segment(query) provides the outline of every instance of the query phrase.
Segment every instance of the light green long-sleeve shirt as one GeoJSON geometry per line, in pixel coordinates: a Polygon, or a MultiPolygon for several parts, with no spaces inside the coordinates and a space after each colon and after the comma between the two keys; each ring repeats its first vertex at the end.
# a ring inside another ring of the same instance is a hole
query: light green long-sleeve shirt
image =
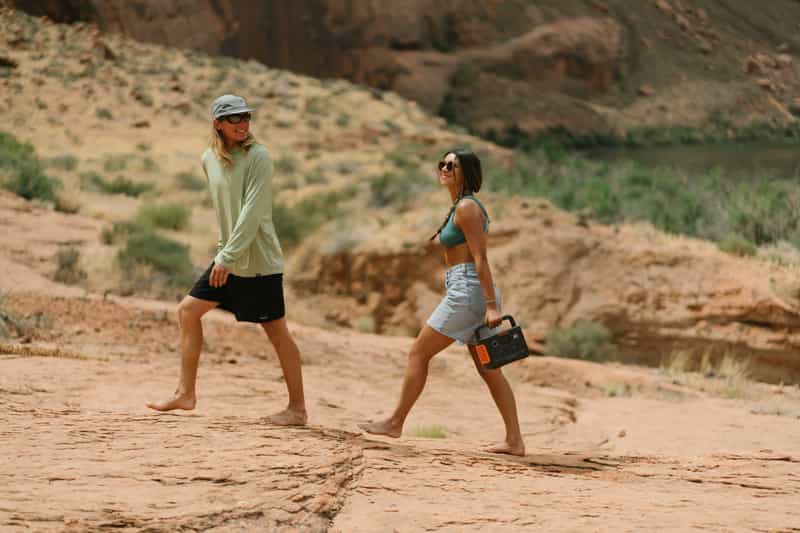
{"type": "Polygon", "coordinates": [[[266,148],[259,144],[253,144],[248,151],[238,148],[231,152],[233,165],[226,167],[209,147],[200,158],[208,180],[213,205],[216,212],[220,234],[215,262],[229,269],[234,275],[245,277],[283,273],[283,255],[272,219],[272,203],[271,180],[273,173],[273,162],[266,148]]]}

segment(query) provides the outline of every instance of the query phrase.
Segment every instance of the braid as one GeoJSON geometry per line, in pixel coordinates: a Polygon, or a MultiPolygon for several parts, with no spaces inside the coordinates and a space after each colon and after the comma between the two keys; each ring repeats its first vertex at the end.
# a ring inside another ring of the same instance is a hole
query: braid
{"type": "Polygon", "coordinates": [[[462,191],[456,199],[451,207],[448,212],[447,216],[434,234],[430,237],[429,241],[433,241],[442,231],[449,221],[459,202],[465,195],[464,187],[462,187],[462,191]]]}

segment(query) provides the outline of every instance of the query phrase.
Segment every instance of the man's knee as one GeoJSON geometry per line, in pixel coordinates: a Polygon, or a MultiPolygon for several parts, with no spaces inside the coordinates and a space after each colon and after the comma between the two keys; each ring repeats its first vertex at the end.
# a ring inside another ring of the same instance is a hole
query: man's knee
{"type": "Polygon", "coordinates": [[[178,306],[178,319],[181,324],[198,320],[202,317],[205,311],[201,306],[196,305],[197,302],[188,297],[187,297],[182,300],[178,306]]]}
{"type": "Polygon", "coordinates": [[[275,346],[277,346],[291,339],[285,319],[282,318],[277,320],[266,322],[261,324],[271,343],[275,346]]]}

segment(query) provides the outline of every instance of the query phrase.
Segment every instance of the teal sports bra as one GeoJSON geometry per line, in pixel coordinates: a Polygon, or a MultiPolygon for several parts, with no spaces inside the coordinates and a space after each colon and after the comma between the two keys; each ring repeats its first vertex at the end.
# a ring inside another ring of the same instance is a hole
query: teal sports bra
{"type": "MultiPolygon", "coordinates": [[[[454,220],[455,216],[455,210],[454,208],[446,224],[442,229],[440,235],[440,243],[446,248],[451,248],[460,244],[466,243],[466,238],[462,230],[456,225],[454,220]]],[[[481,209],[484,215],[484,224],[483,226],[484,232],[488,232],[488,228],[490,220],[487,211],[478,199],[471,195],[466,195],[462,198],[469,198],[475,201],[481,209]]]]}

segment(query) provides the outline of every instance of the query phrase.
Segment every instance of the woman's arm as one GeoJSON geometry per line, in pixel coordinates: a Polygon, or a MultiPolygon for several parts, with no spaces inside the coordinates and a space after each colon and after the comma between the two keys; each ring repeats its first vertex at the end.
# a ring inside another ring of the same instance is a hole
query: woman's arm
{"type": "Polygon", "coordinates": [[[461,229],[465,236],[467,244],[475,262],[476,269],[486,304],[486,322],[489,327],[496,327],[502,320],[495,299],[495,295],[493,279],[487,253],[487,236],[483,229],[484,225],[484,213],[475,201],[464,199],[458,203],[455,214],[455,222],[461,229]]]}

